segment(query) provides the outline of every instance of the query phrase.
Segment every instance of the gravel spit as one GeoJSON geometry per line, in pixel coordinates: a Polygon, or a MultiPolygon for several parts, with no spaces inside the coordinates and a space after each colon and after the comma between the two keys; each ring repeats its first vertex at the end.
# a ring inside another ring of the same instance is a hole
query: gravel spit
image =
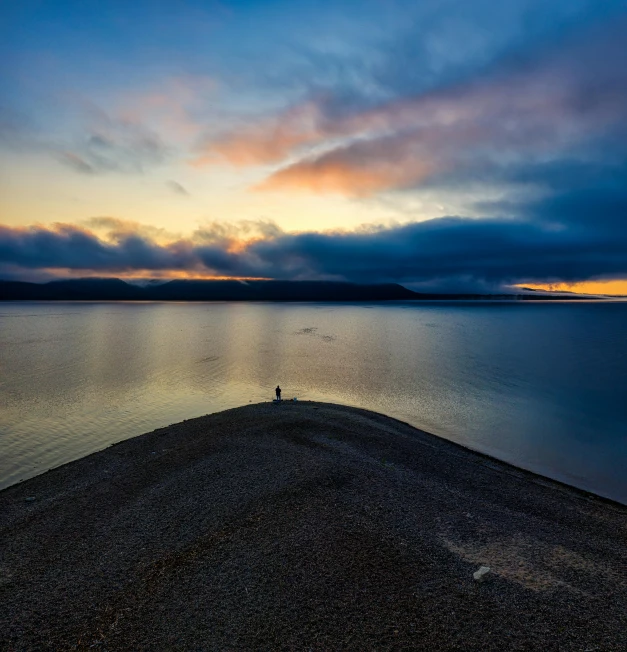
{"type": "Polygon", "coordinates": [[[493,460],[379,414],[334,404],[285,402],[252,405],[190,420],[124,442],[0,491],[0,649],[10,651],[43,650],[467,650],[627,651],[627,508],[493,460]],[[472,576],[482,565],[491,568],[480,583],[472,576]]]}

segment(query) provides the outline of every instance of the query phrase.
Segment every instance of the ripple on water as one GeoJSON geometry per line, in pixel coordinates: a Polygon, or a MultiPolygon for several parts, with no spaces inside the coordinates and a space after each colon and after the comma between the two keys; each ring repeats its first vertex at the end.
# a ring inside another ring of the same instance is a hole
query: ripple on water
{"type": "Polygon", "coordinates": [[[627,304],[531,304],[519,305],[451,304],[221,304],[7,304],[0,307],[0,402],[0,486],[5,486],[118,441],[191,417],[272,398],[274,386],[281,384],[285,395],[350,404],[389,414],[422,428],[515,463],[622,500],[627,500],[623,466],[627,451],[624,429],[627,414],[622,395],[627,369],[627,345],[624,338],[627,304]]]}

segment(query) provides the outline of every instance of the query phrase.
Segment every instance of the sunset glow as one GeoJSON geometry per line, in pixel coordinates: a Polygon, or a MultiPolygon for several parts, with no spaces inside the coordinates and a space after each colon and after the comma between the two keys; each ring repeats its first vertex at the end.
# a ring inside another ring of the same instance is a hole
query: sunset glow
{"type": "Polygon", "coordinates": [[[525,286],[531,289],[555,292],[570,292],[582,294],[616,296],[627,296],[627,280],[618,280],[614,281],[585,282],[570,284],[563,283],[555,284],[546,284],[534,285],[532,284],[525,286]]]}
{"type": "Polygon", "coordinates": [[[35,280],[72,276],[118,276],[122,278],[270,278],[397,282],[413,287],[500,291],[519,286],[596,294],[627,294],[627,156],[625,129],[627,114],[627,12],[624,2],[514,0],[496,8],[493,3],[344,1],[325,8],[307,0],[267,2],[126,3],[116,0],[100,6],[68,0],[64,2],[24,2],[5,8],[0,53],[6,64],[0,73],[0,279],[35,280]]]}

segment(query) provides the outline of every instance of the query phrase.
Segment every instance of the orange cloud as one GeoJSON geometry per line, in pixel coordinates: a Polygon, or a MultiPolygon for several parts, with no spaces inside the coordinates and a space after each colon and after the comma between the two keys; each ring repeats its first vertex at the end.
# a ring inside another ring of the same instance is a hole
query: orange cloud
{"type": "Polygon", "coordinates": [[[182,239],[181,233],[175,233],[162,228],[132,220],[123,219],[107,216],[100,216],[86,219],[80,223],[81,228],[85,227],[86,232],[90,231],[95,234],[102,236],[104,241],[118,241],[130,235],[137,235],[148,238],[160,244],[165,244],[182,239]]]}
{"type": "MultiPolygon", "coordinates": [[[[291,156],[300,154],[303,147],[322,146],[326,149],[342,149],[348,144],[365,140],[388,139],[395,134],[420,131],[422,142],[428,137],[427,130],[437,130],[440,139],[431,137],[431,143],[435,149],[448,130],[474,132],[476,139],[485,138],[495,126],[486,116],[508,112],[513,108],[518,112],[533,114],[541,121],[557,119],[562,100],[559,89],[550,92],[535,80],[519,77],[515,80],[491,78],[471,85],[460,85],[418,96],[394,100],[357,111],[332,112],[327,96],[319,96],[293,106],[275,115],[254,119],[237,129],[209,139],[203,144],[200,155],[190,163],[197,168],[226,162],[239,167],[262,165],[280,162],[291,156]]],[[[373,147],[368,155],[376,158],[377,152],[373,147]]]]}
{"type": "Polygon", "coordinates": [[[285,158],[296,148],[319,141],[325,135],[319,124],[321,114],[319,105],[313,100],[290,108],[279,115],[266,118],[253,124],[244,125],[238,130],[205,143],[199,156],[191,162],[194,167],[202,167],[215,164],[225,160],[236,166],[247,166],[277,162],[285,158]]]}
{"type": "Polygon", "coordinates": [[[327,96],[312,98],[276,115],[263,117],[207,141],[200,156],[192,162],[197,166],[215,165],[225,161],[237,166],[254,166],[280,163],[283,167],[256,186],[257,190],[288,190],[338,193],[360,196],[419,183],[438,170],[472,169],[480,158],[499,165],[527,154],[543,159],[551,158],[557,152],[621,120],[622,103],[612,100],[611,93],[582,108],[582,94],[588,86],[595,88],[595,67],[574,73],[571,60],[579,51],[571,49],[567,54],[549,52],[544,60],[534,60],[489,71],[484,76],[414,96],[359,108],[327,96]],[[390,145],[392,139],[403,140],[403,151],[399,157],[390,145]]]}
{"type": "Polygon", "coordinates": [[[346,160],[323,159],[299,162],[276,172],[254,189],[262,191],[274,191],[287,189],[323,193],[336,193],[355,196],[368,196],[390,187],[399,187],[426,177],[432,172],[433,168],[428,162],[409,158],[402,162],[380,161],[366,162],[359,164],[346,160]]]}
{"type": "Polygon", "coordinates": [[[320,142],[326,133],[337,141],[325,152],[315,157],[307,157],[280,169],[256,186],[256,190],[287,190],[340,193],[351,196],[365,196],[386,190],[420,184],[435,173],[475,165],[481,156],[502,156],[513,150],[518,157],[525,151],[535,151],[550,147],[562,137],[558,126],[551,130],[552,142],[547,135],[547,127],[560,119],[558,98],[539,98],[531,94],[522,100],[512,99],[511,89],[506,82],[480,88],[465,89],[460,93],[444,92],[427,97],[393,102],[334,124],[332,131],[328,124],[318,131],[320,142]],[[512,120],[503,120],[501,114],[513,116],[512,120]],[[344,141],[337,145],[338,136],[344,141]]]}

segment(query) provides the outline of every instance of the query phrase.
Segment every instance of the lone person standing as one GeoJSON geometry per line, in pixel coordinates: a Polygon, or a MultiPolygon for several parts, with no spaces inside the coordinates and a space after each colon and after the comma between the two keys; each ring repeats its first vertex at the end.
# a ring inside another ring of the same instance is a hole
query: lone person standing
{"type": "Polygon", "coordinates": [[[276,400],[281,400],[281,390],[280,386],[277,385],[276,389],[275,390],[276,396],[276,400]]]}

